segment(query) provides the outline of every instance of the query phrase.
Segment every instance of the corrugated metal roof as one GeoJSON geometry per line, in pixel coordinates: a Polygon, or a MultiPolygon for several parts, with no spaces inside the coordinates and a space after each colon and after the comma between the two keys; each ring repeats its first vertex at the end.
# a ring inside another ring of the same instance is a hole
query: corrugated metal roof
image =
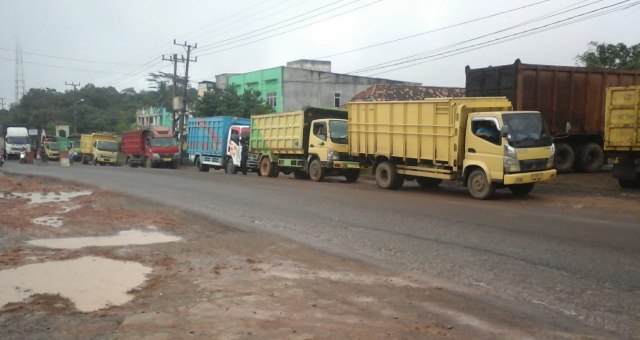
{"type": "Polygon", "coordinates": [[[401,101],[422,100],[428,98],[459,97],[463,97],[465,94],[465,88],[450,87],[416,86],[393,84],[374,84],[365,90],[355,95],[350,101],[401,101]]]}

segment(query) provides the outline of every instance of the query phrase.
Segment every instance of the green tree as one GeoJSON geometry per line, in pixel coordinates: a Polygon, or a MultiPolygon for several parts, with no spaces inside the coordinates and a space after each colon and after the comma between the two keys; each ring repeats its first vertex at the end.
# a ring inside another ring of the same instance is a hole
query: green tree
{"type": "Polygon", "coordinates": [[[232,87],[228,86],[223,90],[215,87],[211,90],[203,95],[196,103],[196,115],[205,117],[210,116],[222,116],[220,115],[248,118],[253,114],[260,114],[274,112],[273,107],[265,104],[258,91],[245,90],[241,96],[237,94],[236,90],[232,87]]]}
{"type": "Polygon", "coordinates": [[[587,51],[577,56],[576,58],[581,65],[591,68],[631,69],[640,69],[640,44],[629,46],[623,43],[614,44],[600,43],[593,41],[589,43],[589,47],[587,51]]]}

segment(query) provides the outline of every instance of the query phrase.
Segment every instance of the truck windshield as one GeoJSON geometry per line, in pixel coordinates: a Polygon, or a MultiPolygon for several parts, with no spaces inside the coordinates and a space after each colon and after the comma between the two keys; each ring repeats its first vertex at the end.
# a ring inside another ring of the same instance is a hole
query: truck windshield
{"type": "Polygon", "coordinates": [[[339,144],[347,144],[348,142],[347,125],[347,121],[343,120],[329,120],[329,131],[330,137],[332,142],[339,144]]]}
{"type": "Polygon", "coordinates": [[[116,142],[114,141],[97,141],[96,144],[96,148],[101,151],[112,152],[118,151],[118,146],[116,142]]]}
{"type": "Polygon", "coordinates": [[[177,146],[177,143],[175,138],[152,138],[150,141],[150,146],[155,147],[170,147],[177,146]]]}
{"type": "Polygon", "coordinates": [[[523,112],[521,113],[508,114],[503,117],[504,124],[508,126],[509,137],[508,140],[509,144],[514,147],[538,147],[549,146],[553,143],[553,139],[550,135],[546,124],[541,114],[536,112],[523,112]]]}
{"type": "Polygon", "coordinates": [[[26,137],[19,136],[21,137],[6,137],[6,142],[10,144],[30,144],[29,138],[25,136],[26,137]]]}

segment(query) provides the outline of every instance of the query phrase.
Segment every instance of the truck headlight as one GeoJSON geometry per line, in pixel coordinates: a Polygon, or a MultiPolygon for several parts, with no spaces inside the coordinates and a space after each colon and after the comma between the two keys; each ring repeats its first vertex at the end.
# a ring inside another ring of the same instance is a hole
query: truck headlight
{"type": "Polygon", "coordinates": [[[338,161],[339,159],[339,153],[332,149],[329,149],[327,152],[327,157],[328,161],[338,161]]]}
{"type": "Polygon", "coordinates": [[[517,157],[517,150],[506,143],[504,150],[504,155],[503,162],[504,172],[509,173],[520,172],[520,164],[517,157]]]}
{"type": "Polygon", "coordinates": [[[154,153],[153,152],[152,157],[154,160],[158,160],[160,159],[160,155],[156,153],[154,153]]]}
{"type": "Polygon", "coordinates": [[[552,143],[551,147],[550,148],[551,155],[548,159],[547,164],[547,169],[550,169],[554,167],[555,146],[553,143],[552,143]]]}

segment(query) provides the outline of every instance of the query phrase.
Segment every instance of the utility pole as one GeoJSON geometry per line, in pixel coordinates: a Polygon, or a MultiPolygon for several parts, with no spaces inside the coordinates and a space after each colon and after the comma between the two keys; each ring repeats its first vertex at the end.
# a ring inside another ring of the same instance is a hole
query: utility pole
{"type": "Polygon", "coordinates": [[[174,68],[173,78],[172,101],[172,132],[177,139],[178,135],[176,127],[176,119],[177,109],[175,104],[175,100],[177,87],[177,63],[180,62],[184,63],[185,61],[184,57],[178,58],[176,53],[167,57],[164,55],[162,56],[162,60],[173,62],[174,68]]]}
{"type": "Polygon", "coordinates": [[[185,42],[182,44],[178,44],[174,38],[174,45],[182,46],[186,48],[187,54],[186,59],[184,59],[186,63],[185,69],[184,86],[184,91],[182,101],[183,101],[182,110],[179,123],[179,136],[182,142],[184,141],[184,137],[183,133],[184,129],[185,118],[187,106],[187,95],[188,79],[189,65],[190,61],[197,62],[197,57],[192,60],[190,58],[191,50],[197,48],[197,43],[193,45],[188,44],[185,42]]]}
{"type": "Polygon", "coordinates": [[[69,86],[73,86],[74,90],[74,94],[76,91],[77,86],[81,85],[79,84],[81,83],[77,83],[77,84],[73,82],[70,83],[65,81],[65,85],[69,86]]]}
{"type": "Polygon", "coordinates": [[[78,102],[76,96],[76,89],[80,84],[81,83],[67,82],[65,80],[65,85],[74,87],[74,97],[73,95],[74,101],[74,107],[73,114],[74,122],[73,127],[74,135],[77,135],[78,132],[77,127],[77,104],[78,102]]]}
{"type": "Polygon", "coordinates": [[[2,97],[0,97],[0,105],[2,106],[2,110],[4,110],[5,102],[4,103],[4,98],[2,97]]]}

